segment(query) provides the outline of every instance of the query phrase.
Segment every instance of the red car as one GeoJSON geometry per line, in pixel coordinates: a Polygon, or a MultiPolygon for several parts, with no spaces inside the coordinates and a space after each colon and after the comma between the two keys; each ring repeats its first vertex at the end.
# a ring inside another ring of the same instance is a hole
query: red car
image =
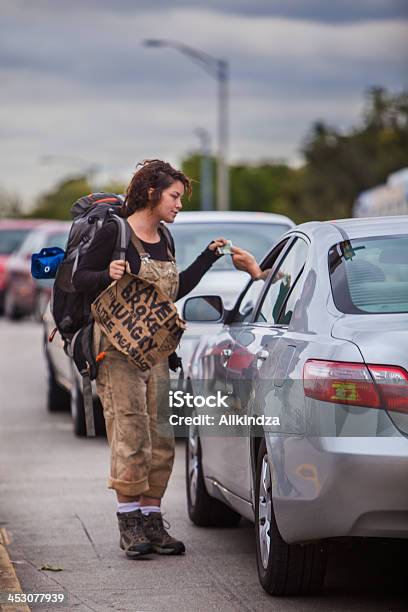
{"type": "Polygon", "coordinates": [[[10,257],[21,245],[29,233],[37,226],[45,221],[37,219],[2,219],[0,222],[0,312],[2,312],[4,307],[4,300],[7,283],[7,263],[10,257]]]}
{"type": "Polygon", "coordinates": [[[31,255],[45,247],[57,246],[65,249],[71,222],[50,221],[43,223],[32,230],[18,249],[10,258],[7,265],[7,286],[4,301],[4,313],[8,318],[15,319],[34,314],[37,320],[40,320],[50,297],[53,280],[35,280],[31,274],[31,255]]]}

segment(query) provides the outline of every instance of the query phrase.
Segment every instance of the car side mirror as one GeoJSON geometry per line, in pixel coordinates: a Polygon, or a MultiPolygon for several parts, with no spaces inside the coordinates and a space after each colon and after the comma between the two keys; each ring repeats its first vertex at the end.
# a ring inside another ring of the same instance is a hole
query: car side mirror
{"type": "Polygon", "coordinates": [[[224,315],[224,309],[223,302],[220,296],[195,296],[187,299],[184,304],[183,309],[183,317],[186,322],[222,322],[224,315]]]}

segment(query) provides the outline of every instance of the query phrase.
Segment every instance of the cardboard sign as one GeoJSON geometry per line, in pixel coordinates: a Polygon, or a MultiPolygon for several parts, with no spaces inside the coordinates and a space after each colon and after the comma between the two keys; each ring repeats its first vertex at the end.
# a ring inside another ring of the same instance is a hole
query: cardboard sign
{"type": "Polygon", "coordinates": [[[176,306],[164,292],[156,285],[133,274],[125,273],[121,279],[114,282],[98,296],[91,307],[94,320],[115,348],[126,355],[130,361],[143,371],[149,369],[159,361],[170,355],[177,347],[186,326],[185,322],[179,317],[176,306]]]}

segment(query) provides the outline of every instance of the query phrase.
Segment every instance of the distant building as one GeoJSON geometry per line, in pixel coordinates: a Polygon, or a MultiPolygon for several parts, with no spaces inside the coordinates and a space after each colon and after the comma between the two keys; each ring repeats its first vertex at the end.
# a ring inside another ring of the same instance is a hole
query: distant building
{"type": "Polygon", "coordinates": [[[353,206],[353,217],[373,217],[387,215],[399,215],[408,214],[408,168],[404,168],[390,175],[387,180],[387,183],[363,192],[358,196],[353,206]]]}

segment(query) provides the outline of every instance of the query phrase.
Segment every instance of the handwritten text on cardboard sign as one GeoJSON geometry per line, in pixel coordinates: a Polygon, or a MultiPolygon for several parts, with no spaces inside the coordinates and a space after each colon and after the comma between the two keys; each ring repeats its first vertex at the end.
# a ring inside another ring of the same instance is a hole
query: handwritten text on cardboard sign
{"type": "Polygon", "coordinates": [[[113,283],[104,291],[100,295],[92,305],[92,313],[96,322],[116,349],[127,355],[129,359],[143,371],[151,367],[172,353],[179,343],[183,332],[185,328],[185,324],[179,316],[175,306],[168,296],[154,284],[134,275],[127,273],[119,280],[113,283]]]}

